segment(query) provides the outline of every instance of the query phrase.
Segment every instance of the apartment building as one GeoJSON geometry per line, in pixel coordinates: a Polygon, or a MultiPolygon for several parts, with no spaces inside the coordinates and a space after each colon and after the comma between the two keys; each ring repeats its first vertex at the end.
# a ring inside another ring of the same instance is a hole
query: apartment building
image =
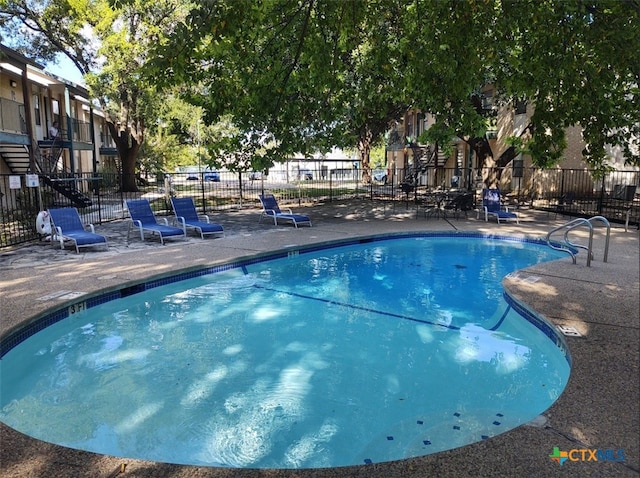
{"type": "MultiPolygon", "coordinates": [[[[592,190],[601,187],[590,175],[590,167],[584,160],[582,153],[586,145],[579,126],[568,127],[566,131],[567,147],[563,155],[563,160],[546,174],[534,174],[532,158],[525,154],[518,154],[508,141],[509,137],[525,135],[535,106],[524,102],[511,105],[499,105],[494,102],[494,85],[487,85],[480,92],[479,101],[488,118],[488,127],[483,146],[491,151],[487,158],[480,158],[467,142],[455,136],[446,147],[418,143],[417,138],[436,121],[432,115],[416,110],[407,111],[402,119],[391,127],[386,154],[388,177],[397,174],[396,182],[405,181],[404,175],[414,174],[419,185],[430,187],[448,187],[454,185],[466,189],[481,188],[483,183],[498,186],[504,191],[524,191],[534,196],[542,192],[557,189],[555,170],[571,171],[581,176],[579,182],[582,188],[592,190]]],[[[631,170],[628,180],[630,184],[635,181],[637,168],[625,167],[621,152],[614,148],[610,148],[609,164],[616,170],[631,170]]],[[[605,188],[614,188],[607,184],[605,188]]],[[[618,182],[623,177],[617,176],[618,182]]]]}
{"type": "MultiPolygon", "coordinates": [[[[84,87],[47,73],[42,65],[32,61],[10,48],[0,45],[0,173],[5,183],[9,174],[14,180],[29,173],[38,175],[40,179],[69,197],[78,206],[90,205],[90,199],[81,193],[89,189],[91,173],[97,173],[103,163],[116,155],[115,147],[107,131],[103,115],[91,100],[88,90],[84,87]],[[79,194],[69,192],[74,190],[79,194]]],[[[1,184],[2,189],[8,188],[9,184],[1,184]]]]}

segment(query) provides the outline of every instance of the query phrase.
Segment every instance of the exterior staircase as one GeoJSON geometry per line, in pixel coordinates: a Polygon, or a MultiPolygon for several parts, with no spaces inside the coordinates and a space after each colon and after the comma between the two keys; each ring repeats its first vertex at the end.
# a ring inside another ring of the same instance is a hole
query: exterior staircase
{"type": "Polygon", "coordinates": [[[0,155],[5,161],[12,173],[19,174],[26,174],[29,170],[29,152],[26,145],[16,144],[4,144],[0,144],[0,155]]]}
{"type": "Polygon", "coordinates": [[[426,173],[429,168],[435,168],[444,167],[449,157],[433,145],[424,146],[413,143],[410,145],[413,155],[413,165],[407,173],[407,179],[404,181],[412,185],[417,185],[418,177],[422,174],[426,173]]]}
{"type": "Polygon", "coordinates": [[[75,178],[53,178],[47,175],[41,175],[42,181],[70,200],[74,206],[81,208],[87,207],[92,205],[92,200],[76,188],[75,178]]]}
{"type": "MultiPolygon", "coordinates": [[[[75,179],[71,173],[67,172],[62,175],[55,173],[60,157],[62,153],[63,145],[51,142],[50,146],[48,155],[44,155],[41,148],[36,148],[36,165],[37,171],[43,182],[65,197],[69,199],[74,206],[81,208],[87,207],[92,205],[92,200],[87,196],[77,189],[75,179]]],[[[29,151],[27,145],[5,143],[0,145],[0,156],[2,157],[12,173],[22,175],[30,172],[29,151]]]]}

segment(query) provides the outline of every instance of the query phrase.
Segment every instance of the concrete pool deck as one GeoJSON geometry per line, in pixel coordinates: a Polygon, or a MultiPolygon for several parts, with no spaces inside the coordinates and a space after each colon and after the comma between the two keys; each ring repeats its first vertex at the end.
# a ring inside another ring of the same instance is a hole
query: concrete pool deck
{"type": "MultiPolygon", "coordinates": [[[[182,466],[119,458],[78,451],[34,440],[0,423],[0,474],[3,478],[60,476],[65,477],[191,477],[290,478],[387,477],[567,477],[638,477],[640,468],[640,395],[639,391],[640,331],[640,232],[613,224],[607,263],[603,263],[605,227],[594,228],[594,259],[587,268],[584,251],[573,266],[570,257],[533,267],[504,278],[504,285],[513,296],[555,324],[573,327],[581,337],[566,336],[573,362],[570,380],[559,400],[536,421],[484,441],[445,452],[395,462],[329,469],[297,470],[257,470],[182,466]],[[562,450],[611,450],[608,461],[592,461],[589,452],[572,454],[580,461],[567,461],[561,466],[549,458],[555,446],[562,450]],[[610,460],[619,456],[623,449],[624,461],[610,460]]],[[[356,200],[293,208],[312,217],[313,227],[275,226],[266,220],[258,225],[258,209],[211,214],[225,229],[225,238],[203,240],[193,234],[187,239],[168,240],[163,247],[157,239],[143,241],[133,233],[128,241],[126,221],[96,226],[96,232],[107,235],[109,250],[58,250],[43,242],[0,252],[0,330],[4,336],[50,309],[77,301],[78,294],[117,289],[123,284],[188,268],[204,266],[287,247],[383,233],[418,231],[471,231],[514,236],[543,237],[552,228],[570,219],[543,212],[521,210],[521,225],[488,223],[470,214],[468,219],[427,219],[401,204],[394,207],[379,201],[356,200]]],[[[571,238],[585,235],[581,229],[571,238]]]]}

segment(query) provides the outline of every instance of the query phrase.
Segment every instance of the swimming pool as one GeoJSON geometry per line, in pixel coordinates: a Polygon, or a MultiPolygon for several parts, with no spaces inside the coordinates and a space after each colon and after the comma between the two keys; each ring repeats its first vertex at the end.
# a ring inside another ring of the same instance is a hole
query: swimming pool
{"type": "Polygon", "coordinates": [[[310,468],[379,462],[432,453],[492,437],[532,419],[551,405],[564,389],[569,373],[569,359],[562,340],[533,315],[523,319],[503,297],[500,281],[509,272],[542,261],[565,257],[544,246],[518,241],[495,240],[482,237],[418,236],[389,239],[370,238],[340,247],[294,250],[130,287],[81,303],[79,311],[18,343],[2,359],[2,393],[0,419],[13,428],[43,440],[100,453],[174,463],[261,468],[310,468]]]}

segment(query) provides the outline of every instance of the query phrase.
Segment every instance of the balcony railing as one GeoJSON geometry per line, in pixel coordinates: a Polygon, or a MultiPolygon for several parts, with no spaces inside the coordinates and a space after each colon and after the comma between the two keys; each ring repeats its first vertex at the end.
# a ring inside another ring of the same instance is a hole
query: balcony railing
{"type": "Polygon", "coordinates": [[[72,139],[75,142],[91,143],[90,123],[77,120],[78,119],[71,119],[72,139]]]}

